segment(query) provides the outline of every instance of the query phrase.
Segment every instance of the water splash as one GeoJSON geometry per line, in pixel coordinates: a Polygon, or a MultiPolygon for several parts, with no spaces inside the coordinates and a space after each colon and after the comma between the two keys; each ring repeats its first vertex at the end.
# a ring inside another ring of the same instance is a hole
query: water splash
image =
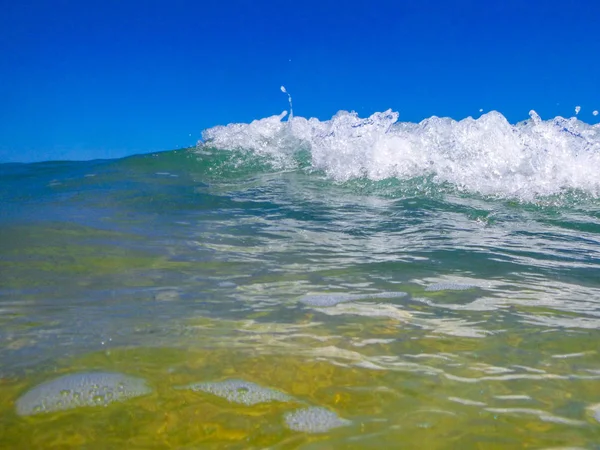
{"type": "Polygon", "coordinates": [[[589,125],[575,118],[543,120],[535,111],[530,111],[530,119],[512,126],[501,113],[494,111],[482,115],[478,119],[468,118],[458,121],[448,118],[431,117],[419,123],[398,122],[398,113],[388,110],[363,119],[353,112],[339,111],[331,120],[323,121],[314,118],[290,117],[287,123],[281,122],[288,112],[255,121],[249,124],[233,124],[211,128],[203,132],[204,142],[198,144],[199,153],[208,150],[239,151],[267,158],[279,170],[294,170],[298,168],[297,153],[308,150],[310,169],[321,171],[338,183],[360,178],[375,181],[386,179],[410,180],[424,177],[439,185],[450,185],[462,191],[529,201],[541,196],[551,196],[575,190],[594,196],[600,196],[600,125],[589,125]]]}
{"type": "Polygon", "coordinates": [[[280,88],[283,93],[287,94],[290,107],[290,113],[288,121],[290,121],[293,117],[293,109],[291,93],[290,95],[284,86],[282,85],[280,88]]]}

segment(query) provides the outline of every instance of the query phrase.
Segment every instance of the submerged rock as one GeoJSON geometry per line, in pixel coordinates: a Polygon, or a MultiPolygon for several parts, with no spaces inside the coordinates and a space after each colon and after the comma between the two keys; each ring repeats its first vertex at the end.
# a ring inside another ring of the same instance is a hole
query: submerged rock
{"type": "Polygon", "coordinates": [[[231,402],[242,404],[249,406],[261,403],[267,403],[273,401],[277,401],[286,402],[294,399],[290,396],[277,390],[261,386],[255,383],[237,379],[231,379],[218,382],[207,382],[192,384],[186,387],[194,391],[200,391],[212,394],[225,399],[231,402]]]}
{"type": "Polygon", "coordinates": [[[341,418],[334,412],[322,407],[309,407],[300,409],[285,414],[284,418],[287,426],[290,430],[311,433],[323,433],[335,428],[351,425],[352,421],[341,418]]]}
{"type": "Polygon", "coordinates": [[[67,375],[63,376],[36,386],[18,399],[16,403],[16,410],[19,415],[24,416],[71,409],[86,406],[104,406],[116,401],[121,401],[150,393],[151,390],[143,379],[129,376],[118,373],[100,372],[89,372],[67,375]]]}

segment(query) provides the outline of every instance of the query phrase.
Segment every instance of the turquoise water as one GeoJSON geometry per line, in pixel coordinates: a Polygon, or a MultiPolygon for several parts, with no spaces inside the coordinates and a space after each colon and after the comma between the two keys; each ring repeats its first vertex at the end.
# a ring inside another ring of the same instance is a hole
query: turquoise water
{"type": "Polygon", "coordinates": [[[540,120],[533,112],[531,120],[513,127],[496,113],[463,123],[434,118],[420,124],[400,124],[389,111],[363,120],[344,112],[327,122],[280,116],[208,130],[197,148],[105,161],[0,165],[0,386],[0,445],[6,448],[350,448],[403,445],[412,448],[600,448],[600,170],[599,129],[573,119],[540,120]]]}

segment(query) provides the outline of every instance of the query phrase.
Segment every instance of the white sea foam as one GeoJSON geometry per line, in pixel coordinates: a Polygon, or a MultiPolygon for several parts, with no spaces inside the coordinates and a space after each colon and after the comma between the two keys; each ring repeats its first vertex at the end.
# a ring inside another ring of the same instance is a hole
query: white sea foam
{"type": "Polygon", "coordinates": [[[290,396],[274,389],[264,387],[257,384],[243,380],[230,379],[218,382],[204,382],[192,384],[186,387],[194,391],[201,391],[209,393],[225,399],[231,402],[248,405],[249,406],[261,403],[267,403],[273,401],[287,402],[293,400],[290,396]]]}
{"type": "Polygon", "coordinates": [[[378,180],[389,178],[406,179],[425,176],[440,184],[447,183],[460,189],[481,194],[530,200],[575,189],[597,197],[600,192],[600,125],[589,125],[575,118],[567,119],[560,117],[544,121],[534,111],[530,111],[530,119],[514,125],[510,124],[502,114],[494,111],[484,114],[478,119],[468,118],[458,121],[448,118],[431,117],[419,123],[398,122],[398,113],[390,110],[376,113],[367,118],[361,118],[355,113],[340,111],[332,119],[323,121],[295,116],[283,121],[288,112],[255,121],[249,124],[232,124],[211,128],[203,132],[203,142],[198,144],[199,154],[210,148],[248,152],[267,158],[278,169],[294,169],[297,164],[296,155],[301,151],[309,151],[311,168],[325,172],[331,179],[341,182],[359,178],[378,180]]]}
{"type": "Polygon", "coordinates": [[[120,401],[139,396],[149,394],[151,390],[143,379],[129,376],[118,373],[102,372],[90,372],[65,375],[37,386],[27,392],[16,401],[16,409],[18,414],[22,416],[53,412],[87,406],[105,406],[116,401],[120,401]]]}
{"type": "Polygon", "coordinates": [[[351,425],[352,421],[341,418],[334,412],[321,407],[308,407],[284,414],[285,422],[288,428],[294,431],[310,433],[324,433],[332,429],[351,425]]]}

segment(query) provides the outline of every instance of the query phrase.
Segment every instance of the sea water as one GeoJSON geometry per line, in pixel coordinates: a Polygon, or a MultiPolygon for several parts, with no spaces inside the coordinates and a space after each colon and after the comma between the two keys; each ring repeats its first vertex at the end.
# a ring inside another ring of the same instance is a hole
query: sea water
{"type": "Polygon", "coordinates": [[[418,123],[402,123],[395,112],[388,111],[365,118],[343,111],[326,122],[283,114],[244,124],[232,124],[207,130],[196,148],[112,160],[0,165],[0,447],[5,448],[228,448],[237,449],[426,448],[431,449],[600,448],[600,128],[572,118],[543,120],[532,110],[530,119],[513,126],[497,111],[460,121],[433,117],[418,123]]]}

